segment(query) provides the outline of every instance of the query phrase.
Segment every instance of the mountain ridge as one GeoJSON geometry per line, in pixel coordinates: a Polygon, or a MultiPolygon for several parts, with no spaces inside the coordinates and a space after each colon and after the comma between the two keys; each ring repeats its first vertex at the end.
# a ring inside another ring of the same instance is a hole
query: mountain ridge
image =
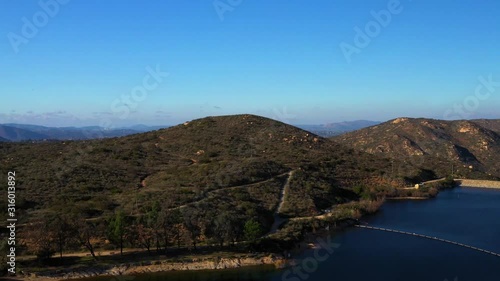
{"type": "Polygon", "coordinates": [[[321,136],[325,137],[329,137],[356,130],[371,126],[373,126],[382,123],[377,121],[363,120],[355,120],[353,121],[346,121],[340,122],[330,123],[319,125],[295,125],[295,126],[306,130],[321,136]]]}
{"type": "Polygon", "coordinates": [[[140,133],[151,130],[155,130],[162,126],[154,126],[146,128],[142,128],[142,127],[134,129],[128,128],[119,128],[107,129],[97,126],[75,127],[49,127],[36,125],[8,123],[10,124],[0,124],[0,137],[16,142],[23,141],[42,141],[65,140],[81,140],[101,138],[106,138],[123,136],[140,133]]]}
{"type": "Polygon", "coordinates": [[[435,119],[402,117],[390,120],[379,125],[344,134],[332,139],[357,150],[397,160],[402,159],[415,163],[424,168],[430,168],[436,171],[438,176],[445,176],[451,174],[451,169],[456,168],[455,173],[463,173],[463,176],[482,173],[487,176],[500,177],[500,167],[496,159],[500,159],[500,134],[488,128],[499,128],[500,120],[465,120],[447,121],[435,119]]]}
{"type": "MultiPolygon", "coordinates": [[[[52,127],[28,124],[7,123],[0,124],[0,128],[6,126],[10,128],[16,128],[22,132],[16,138],[3,134],[0,129],[0,136],[10,141],[23,141],[64,140],[79,140],[114,137],[118,137],[157,130],[171,127],[171,125],[157,126],[151,126],[140,124],[130,126],[118,127],[109,129],[98,126],[92,126],[76,127],[72,126],[62,127],[52,127]]],[[[319,125],[291,125],[309,131],[323,137],[327,137],[381,123],[379,122],[364,120],[357,120],[355,121],[347,121],[336,123],[330,123],[319,125]]]]}
{"type": "Polygon", "coordinates": [[[246,114],[220,117],[208,117],[194,120],[168,128],[129,136],[94,140],[45,142],[39,143],[1,143],[0,152],[6,157],[2,164],[5,169],[22,169],[25,175],[19,185],[19,192],[25,201],[41,210],[48,208],[61,208],[68,204],[74,204],[74,208],[91,217],[102,212],[111,212],[117,205],[131,213],[136,212],[150,202],[160,200],[171,208],[192,204],[199,201],[207,208],[217,209],[218,204],[232,204],[243,201],[260,215],[261,220],[270,221],[278,201],[284,173],[295,171],[283,209],[283,215],[298,216],[314,215],[334,204],[355,199],[357,195],[350,190],[356,185],[369,183],[374,178],[382,178],[388,174],[389,166],[383,159],[346,148],[342,145],[290,125],[263,117],[246,114]],[[98,193],[102,207],[96,207],[96,202],[85,200],[91,193],[98,193]]]}

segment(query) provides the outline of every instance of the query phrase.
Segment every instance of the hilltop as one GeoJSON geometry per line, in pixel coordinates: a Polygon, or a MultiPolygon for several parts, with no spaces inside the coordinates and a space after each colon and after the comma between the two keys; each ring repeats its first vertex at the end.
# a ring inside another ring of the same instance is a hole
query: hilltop
{"type": "MultiPolygon", "coordinates": [[[[126,127],[108,128],[97,126],[73,127],[51,127],[27,124],[6,123],[8,124],[0,124],[0,141],[11,141],[15,142],[30,141],[78,140],[83,140],[118,137],[147,132],[170,127],[166,125],[162,126],[149,126],[140,124],[126,127]]],[[[377,122],[362,120],[357,121],[349,121],[337,123],[331,123],[320,125],[297,125],[295,126],[302,129],[324,137],[328,137],[374,125],[381,123],[377,122]]]]}
{"type": "Polygon", "coordinates": [[[18,194],[32,218],[43,215],[51,210],[64,209],[68,205],[89,217],[99,217],[111,213],[118,208],[123,209],[127,214],[138,215],[153,202],[157,201],[170,208],[178,208],[187,204],[205,204],[205,208],[217,209],[221,205],[237,208],[242,204],[257,213],[264,224],[271,224],[272,215],[278,204],[282,187],[289,171],[295,171],[283,210],[283,215],[296,216],[314,215],[337,203],[353,200],[357,197],[350,189],[354,186],[388,174],[391,165],[386,161],[362,152],[356,152],[332,141],[283,123],[254,115],[236,115],[234,116],[209,117],[191,121],[166,129],[123,137],[97,140],[49,142],[45,143],[1,143],[0,150],[3,156],[2,170],[15,170],[19,172],[18,194]]]}
{"type": "MultiPolygon", "coordinates": [[[[202,244],[201,254],[207,250],[218,251],[225,248],[236,252],[241,251],[282,252],[304,238],[307,232],[326,227],[330,222],[341,227],[377,210],[382,203],[384,196],[432,196],[438,191],[434,188],[401,192],[393,187],[404,185],[402,177],[395,175],[390,160],[366,153],[290,125],[256,115],[234,115],[197,119],[165,129],[115,138],[73,141],[29,142],[0,142],[0,172],[16,171],[16,206],[19,219],[19,239],[23,246],[22,254],[37,255],[37,260],[29,259],[23,264],[24,268],[36,268],[39,263],[50,262],[54,253],[59,252],[62,260],[63,252],[76,251],[86,248],[95,259],[90,265],[99,265],[99,259],[96,251],[138,248],[147,250],[146,256],[165,254],[173,258],[185,255],[202,244]]],[[[88,260],[83,257],[76,260],[66,259],[68,266],[89,265],[88,260]]],[[[116,265],[124,259],[113,253],[112,263],[116,265]]],[[[411,164],[405,163],[401,167],[423,172],[421,168],[411,168],[411,164]]]]}
{"type": "Polygon", "coordinates": [[[413,171],[411,176],[405,176],[426,180],[430,178],[441,177],[451,174],[452,170],[455,177],[495,179],[500,177],[500,166],[498,162],[500,158],[500,137],[499,132],[500,120],[471,120],[447,121],[419,118],[415,119],[409,118],[398,118],[378,125],[345,134],[332,138],[336,141],[354,149],[372,154],[391,158],[395,164],[395,173],[401,173],[398,168],[400,164],[409,163],[427,172],[425,173],[417,173],[413,171]]]}

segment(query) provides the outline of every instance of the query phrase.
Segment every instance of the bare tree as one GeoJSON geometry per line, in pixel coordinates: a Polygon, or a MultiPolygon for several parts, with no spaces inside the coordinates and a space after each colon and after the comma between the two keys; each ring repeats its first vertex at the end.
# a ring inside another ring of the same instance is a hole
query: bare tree
{"type": "Polygon", "coordinates": [[[200,218],[201,214],[198,209],[197,209],[193,207],[186,207],[185,209],[184,207],[182,214],[183,220],[183,224],[186,229],[189,233],[189,237],[192,245],[195,250],[198,242],[198,240],[201,234],[201,223],[200,218]]]}
{"type": "Polygon", "coordinates": [[[88,220],[80,216],[75,218],[74,222],[74,226],[76,230],[76,238],[79,243],[87,249],[95,260],[97,259],[95,252],[95,246],[93,243],[94,241],[102,238],[102,226],[96,222],[88,220]]]}
{"type": "Polygon", "coordinates": [[[66,215],[58,213],[49,217],[48,226],[49,226],[51,235],[56,243],[59,252],[61,260],[63,256],[63,251],[72,237],[74,237],[77,231],[71,224],[71,219],[66,215]]]}

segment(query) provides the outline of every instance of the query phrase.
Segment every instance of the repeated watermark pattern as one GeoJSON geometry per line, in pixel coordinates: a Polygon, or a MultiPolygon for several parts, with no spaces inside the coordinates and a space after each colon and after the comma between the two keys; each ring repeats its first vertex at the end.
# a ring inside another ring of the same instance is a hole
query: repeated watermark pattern
{"type": "Polygon", "coordinates": [[[56,17],[61,11],[61,7],[65,5],[71,1],[69,0],[40,0],[38,3],[40,9],[33,14],[30,18],[26,17],[21,17],[22,25],[19,33],[11,32],[7,33],[7,38],[14,52],[17,54],[20,52],[20,46],[28,44],[30,40],[37,36],[40,30],[46,26],[52,18],[56,17]]]}
{"type": "Polygon", "coordinates": [[[453,107],[445,111],[442,118],[449,120],[450,119],[467,119],[471,117],[477,111],[479,107],[481,102],[486,100],[490,98],[492,94],[496,92],[496,88],[500,88],[500,81],[493,81],[493,75],[489,74],[486,78],[483,76],[478,76],[478,83],[475,88],[474,93],[465,97],[462,103],[457,103],[453,105],[453,107]]]}

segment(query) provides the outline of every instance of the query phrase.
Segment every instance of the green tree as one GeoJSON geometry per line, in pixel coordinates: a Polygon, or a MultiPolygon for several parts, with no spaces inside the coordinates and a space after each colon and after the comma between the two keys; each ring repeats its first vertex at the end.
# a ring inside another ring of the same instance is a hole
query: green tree
{"type": "Polygon", "coordinates": [[[114,244],[120,247],[120,254],[123,255],[123,249],[127,226],[126,222],[126,218],[123,212],[124,211],[119,210],[110,220],[108,224],[108,239],[114,244]]]}
{"type": "Polygon", "coordinates": [[[257,221],[253,219],[250,219],[245,223],[244,228],[244,235],[247,240],[253,243],[254,242],[262,235],[262,228],[261,224],[257,221]]]}
{"type": "Polygon", "coordinates": [[[211,238],[215,239],[222,249],[224,242],[233,242],[240,236],[241,230],[241,225],[240,220],[235,212],[225,209],[220,212],[219,214],[215,215],[210,223],[208,233],[211,238]]]}
{"type": "Polygon", "coordinates": [[[154,201],[152,205],[146,209],[146,212],[144,222],[145,227],[151,229],[154,235],[154,242],[156,245],[156,249],[158,253],[161,249],[162,231],[163,225],[163,221],[162,209],[159,201],[154,201]]]}

